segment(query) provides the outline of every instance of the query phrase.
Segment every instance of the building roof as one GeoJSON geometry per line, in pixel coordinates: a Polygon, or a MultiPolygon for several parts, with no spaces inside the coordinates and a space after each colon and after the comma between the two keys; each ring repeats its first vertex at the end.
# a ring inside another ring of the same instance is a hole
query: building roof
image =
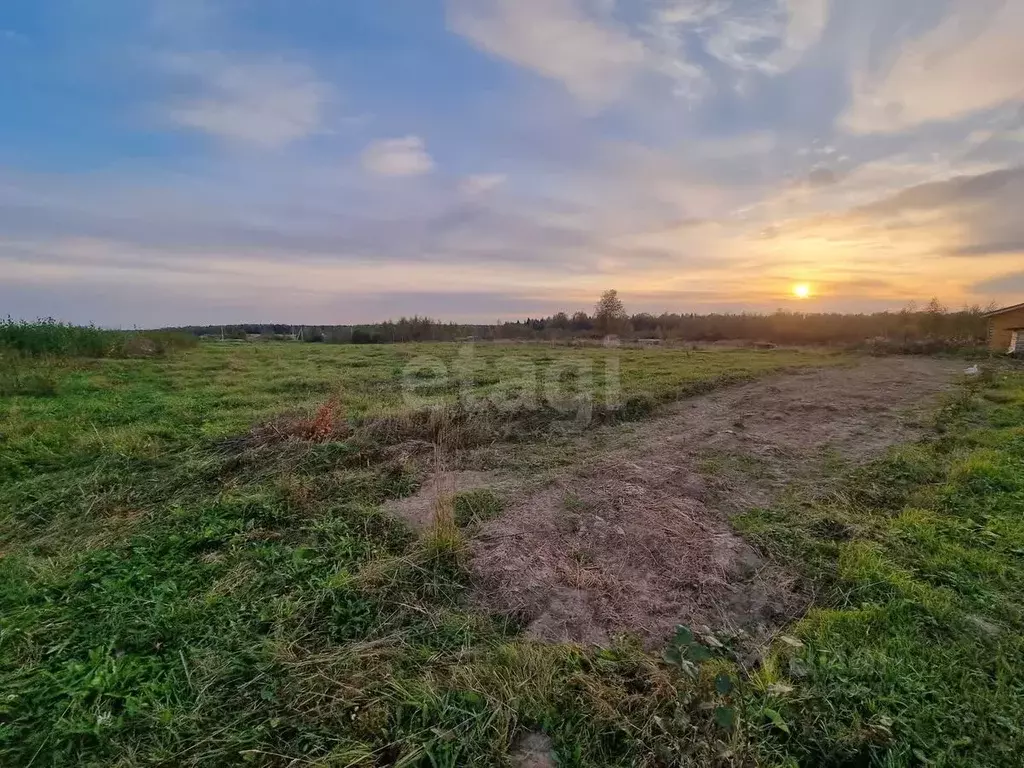
{"type": "Polygon", "coordinates": [[[991,311],[983,314],[983,317],[991,317],[1017,310],[1024,309],[1024,303],[1020,303],[1015,305],[1010,306],[991,311]]]}

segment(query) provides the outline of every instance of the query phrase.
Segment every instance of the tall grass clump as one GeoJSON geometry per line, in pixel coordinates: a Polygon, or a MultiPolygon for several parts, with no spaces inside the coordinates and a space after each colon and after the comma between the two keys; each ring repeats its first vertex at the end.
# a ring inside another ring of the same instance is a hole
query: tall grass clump
{"type": "Polygon", "coordinates": [[[30,356],[102,357],[108,354],[118,340],[119,332],[100,329],[93,326],[76,326],[50,318],[33,321],[18,321],[9,317],[0,321],[0,348],[5,348],[20,354],[30,356]]]}
{"type": "Polygon", "coordinates": [[[434,444],[434,461],[433,518],[431,527],[426,537],[427,548],[439,556],[458,556],[463,546],[463,540],[457,524],[455,501],[456,496],[455,479],[448,469],[449,454],[453,449],[453,437],[447,428],[441,428],[434,444]]]}
{"type": "Polygon", "coordinates": [[[164,331],[132,331],[106,330],[91,326],[78,326],[49,318],[32,321],[15,320],[9,316],[0,320],[0,397],[15,396],[57,396],[60,382],[68,371],[76,366],[79,360],[115,357],[122,358],[163,356],[173,351],[197,345],[197,339],[186,334],[164,331]]]}
{"type": "Polygon", "coordinates": [[[100,329],[93,325],[79,326],[49,318],[32,321],[15,320],[8,317],[0,322],[0,349],[16,355],[31,357],[75,357],[82,358],[127,357],[159,355],[197,345],[197,339],[187,334],[169,331],[125,331],[100,329]]]}
{"type": "Polygon", "coordinates": [[[198,340],[195,336],[177,331],[131,331],[127,332],[113,332],[118,334],[111,356],[129,357],[136,356],[163,355],[198,346],[198,340]]]}
{"type": "Polygon", "coordinates": [[[15,353],[6,352],[0,346],[0,397],[20,395],[42,397],[52,397],[58,395],[58,384],[63,371],[62,361],[58,358],[29,359],[15,353]]]}

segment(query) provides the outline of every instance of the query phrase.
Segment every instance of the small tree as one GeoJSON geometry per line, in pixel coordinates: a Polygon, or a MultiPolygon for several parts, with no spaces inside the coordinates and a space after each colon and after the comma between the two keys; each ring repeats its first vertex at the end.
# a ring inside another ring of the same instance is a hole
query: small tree
{"type": "Polygon", "coordinates": [[[926,337],[931,338],[940,338],[943,334],[943,328],[945,317],[947,310],[937,298],[933,297],[926,306],[921,317],[920,324],[921,330],[926,337]]]}
{"type": "Polygon", "coordinates": [[[585,312],[577,311],[572,317],[570,321],[570,329],[575,332],[589,331],[593,329],[593,325],[592,321],[585,312]]]}
{"type": "Polygon", "coordinates": [[[603,334],[613,334],[619,332],[625,325],[627,315],[623,303],[619,298],[616,290],[611,289],[604,292],[595,307],[594,321],[596,329],[603,334]]]}

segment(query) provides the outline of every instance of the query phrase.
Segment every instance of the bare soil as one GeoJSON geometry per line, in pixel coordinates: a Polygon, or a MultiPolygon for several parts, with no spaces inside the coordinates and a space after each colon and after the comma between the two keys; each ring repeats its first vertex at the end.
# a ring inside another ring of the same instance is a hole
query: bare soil
{"type": "Polygon", "coordinates": [[[513,768],[556,768],[551,739],[543,733],[537,732],[528,732],[519,738],[513,746],[510,757],[513,768]]]}
{"type": "MultiPolygon", "coordinates": [[[[501,516],[478,527],[470,541],[475,602],[485,608],[514,615],[526,624],[529,635],[548,641],[605,644],[618,632],[639,633],[651,646],[662,642],[679,623],[706,633],[745,637],[754,646],[805,608],[806,601],[791,575],[763,558],[732,529],[728,518],[737,512],[769,504],[796,482],[824,486],[837,469],[829,463],[864,463],[897,443],[913,440],[923,433],[921,418],[964,365],[926,358],[866,359],[854,366],[782,375],[680,401],[653,419],[617,432],[610,446],[538,488],[537,478],[518,478],[516,487],[485,473],[457,473],[458,490],[486,485],[498,488],[512,501],[501,516]]],[[[429,522],[430,500],[425,493],[399,503],[393,509],[419,528],[429,522]]]]}
{"type": "Polygon", "coordinates": [[[724,634],[765,635],[803,609],[805,600],[794,587],[794,579],[754,551],[729,525],[729,514],[769,503],[795,481],[820,476],[823,457],[856,464],[871,459],[889,447],[922,435],[921,416],[963,367],[959,363],[922,358],[867,359],[858,365],[775,377],[678,402],[662,416],[640,425],[623,445],[566,474],[547,488],[519,500],[499,518],[484,525],[471,542],[476,599],[487,607],[520,616],[533,636],[547,640],[605,644],[613,634],[627,630],[659,643],[680,623],[724,634]]]}

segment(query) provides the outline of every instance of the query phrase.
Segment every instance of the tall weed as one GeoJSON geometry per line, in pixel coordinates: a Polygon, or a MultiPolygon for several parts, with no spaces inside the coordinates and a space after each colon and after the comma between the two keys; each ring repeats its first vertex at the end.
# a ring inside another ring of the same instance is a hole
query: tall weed
{"type": "Polygon", "coordinates": [[[126,331],[101,329],[94,326],[78,326],[48,318],[31,321],[16,320],[9,317],[0,321],[0,349],[28,357],[39,357],[43,356],[95,358],[110,357],[143,357],[167,354],[173,351],[197,345],[195,337],[182,333],[170,331],[126,331]]]}

